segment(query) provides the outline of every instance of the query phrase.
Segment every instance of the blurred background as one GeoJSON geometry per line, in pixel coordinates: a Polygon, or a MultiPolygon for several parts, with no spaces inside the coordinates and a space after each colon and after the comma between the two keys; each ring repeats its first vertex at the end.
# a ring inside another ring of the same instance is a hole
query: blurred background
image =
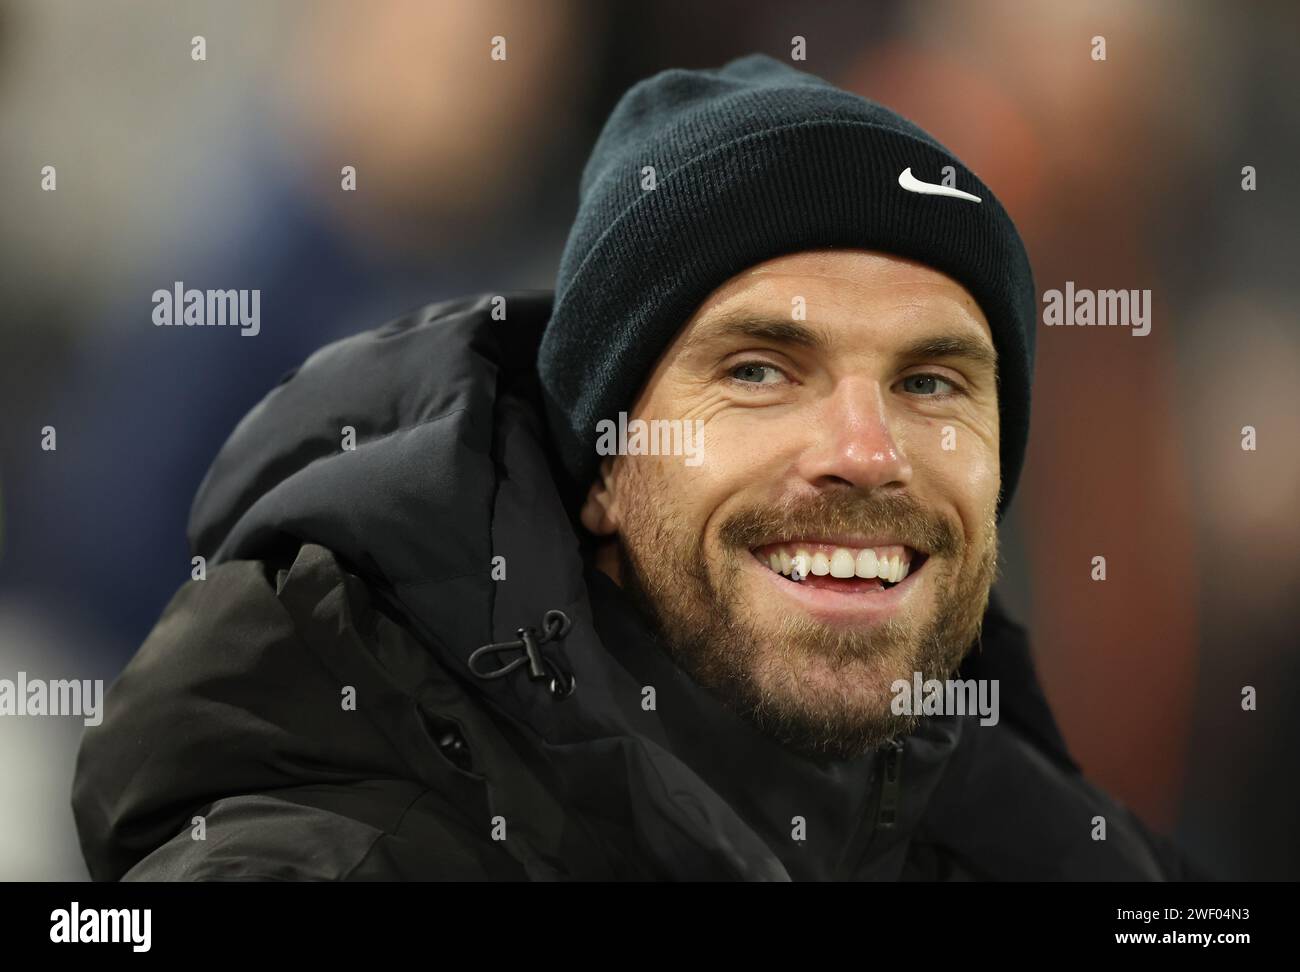
{"type": "MultiPolygon", "coordinates": [[[[631,82],[667,67],[709,67],[754,50],[788,59],[794,36],[806,38],[806,69],[898,110],[935,134],[996,190],[1026,237],[1039,288],[1151,288],[1152,334],[1138,341],[1126,329],[1039,328],[1032,438],[1020,491],[1003,530],[1003,597],[1033,636],[1043,682],[1071,748],[1089,775],[1221,878],[1300,878],[1300,781],[1296,780],[1300,690],[1300,380],[1295,227],[1300,224],[1299,6],[1293,3],[765,2],[761,0],[366,0],[0,1],[0,677],[114,678],[190,571],[184,528],[192,495],[227,433],[285,372],[320,345],[432,301],[474,292],[552,287],[583,164],[606,113],[631,82]],[[262,331],[250,342],[222,330],[154,327],[150,294],[179,280],[196,287],[261,288],[262,331]],[[341,166],[357,166],[357,192],[340,192],[341,166]],[[490,37],[507,37],[507,62],[489,60],[490,37]],[[1108,582],[1089,579],[1094,555],[1107,556],[1108,582]],[[39,449],[44,425],[58,428],[57,452],[39,449]],[[1241,450],[1242,426],[1257,428],[1258,451],[1241,450]],[[1258,711],[1242,712],[1241,689],[1257,688],[1258,711]],[[40,190],[45,165],[57,167],[57,192],[40,190]],[[191,60],[191,38],[205,37],[207,61],[191,60]],[[1258,190],[1242,191],[1244,165],[1256,167],[1258,190]],[[1094,36],[1106,38],[1106,61],[1092,60],[1094,36]]],[[[84,879],[68,799],[81,719],[0,719],[0,879],[84,879]]]]}

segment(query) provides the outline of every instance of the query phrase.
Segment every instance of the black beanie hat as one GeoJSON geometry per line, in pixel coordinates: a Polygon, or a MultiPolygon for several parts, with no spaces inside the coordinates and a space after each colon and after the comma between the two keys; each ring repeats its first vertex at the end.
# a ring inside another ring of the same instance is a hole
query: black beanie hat
{"type": "Polygon", "coordinates": [[[562,255],[552,315],[539,347],[538,367],[548,419],[573,489],[583,494],[598,470],[597,423],[629,408],[660,355],[705,298],[725,280],[769,258],[805,250],[834,247],[878,250],[921,262],[959,281],[984,310],[998,355],[1002,490],[999,519],[1015,488],[1027,442],[1036,303],[1029,260],[1014,224],[989,189],[937,140],[893,111],[764,55],[754,54],[715,70],[669,70],[637,83],[622,97],[606,123],[582,175],[579,210],[562,255]],[[956,188],[981,201],[908,191],[899,184],[904,169],[925,183],[940,183],[945,165],[954,167],[956,188]],[[645,166],[653,166],[656,187],[642,189],[645,166]]]}

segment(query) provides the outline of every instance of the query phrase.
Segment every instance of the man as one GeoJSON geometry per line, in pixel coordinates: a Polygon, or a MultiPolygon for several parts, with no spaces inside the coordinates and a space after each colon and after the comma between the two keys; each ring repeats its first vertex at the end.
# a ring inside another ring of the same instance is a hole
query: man
{"type": "Polygon", "coordinates": [[[555,294],[492,295],[445,303],[319,351],[247,416],[216,459],[193,504],[189,539],[207,574],[184,585],[108,697],[104,723],[85,737],[72,799],[92,876],[155,879],[1163,879],[1185,875],[1176,853],[1080,777],[1035,681],[1025,636],[989,597],[997,560],[996,522],[1013,492],[1027,436],[1035,300],[1029,264],[1014,226],[990,190],[933,138],[891,112],[766,57],[752,55],[716,71],[668,71],[635,86],[613,112],[587,166],[555,294]]]}

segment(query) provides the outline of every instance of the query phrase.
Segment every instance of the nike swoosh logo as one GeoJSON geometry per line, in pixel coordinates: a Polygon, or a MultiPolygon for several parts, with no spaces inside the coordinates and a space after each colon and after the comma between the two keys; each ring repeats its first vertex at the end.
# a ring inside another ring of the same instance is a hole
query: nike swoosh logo
{"type": "Polygon", "coordinates": [[[952,197],[980,203],[981,199],[975,195],[950,187],[920,181],[913,175],[910,166],[900,173],[897,183],[905,190],[921,194],[925,194],[952,197]]]}

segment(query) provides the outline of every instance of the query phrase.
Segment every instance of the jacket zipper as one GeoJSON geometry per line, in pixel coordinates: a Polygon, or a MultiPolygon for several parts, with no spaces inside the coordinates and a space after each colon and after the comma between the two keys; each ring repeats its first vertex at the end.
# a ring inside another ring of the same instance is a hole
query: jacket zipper
{"type": "Polygon", "coordinates": [[[877,829],[892,829],[897,821],[901,788],[901,777],[902,759],[904,746],[901,740],[895,739],[890,741],[883,760],[881,795],[876,822],[877,829]]]}
{"type": "Polygon", "coordinates": [[[897,822],[901,792],[901,774],[903,750],[903,743],[898,740],[892,740],[881,749],[880,776],[878,794],[873,810],[864,814],[864,820],[873,822],[871,826],[863,826],[836,870],[835,880],[856,879],[871,858],[871,852],[879,844],[881,837],[880,830],[891,830],[897,822]]]}

